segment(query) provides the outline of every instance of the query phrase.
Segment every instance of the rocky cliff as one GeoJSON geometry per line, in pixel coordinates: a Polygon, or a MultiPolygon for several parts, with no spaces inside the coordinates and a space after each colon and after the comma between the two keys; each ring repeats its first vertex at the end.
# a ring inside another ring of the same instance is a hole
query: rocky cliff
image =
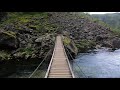
{"type": "Polygon", "coordinates": [[[103,26],[97,22],[90,20],[88,16],[81,12],[32,12],[27,12],[29,13],[21,12],[17,12],[11,13],[13,12],[9,13],[8,12],[7,18],[1,23],[0,28],[0,51],[1,55],[0,56],[1,60],[0,61],[13,59],[18,61],[23,60],[32,60],[35,58],[39,58],[43,59],[48,51],[52,48],[54,47],[55,36],[58,34],[63,34],[64,38],[64,44],[70,51],[72,53],[76,56],[78,52],[85,52],[91,49],[105,47],[116,49],[120,47],[120,41],[118,36],[114,34],[110,28],[103,26]]]}
{"type": "Polygon", "coordinates": [[[27,61],[31,60],[33,61],[36,59],[42,60],[46,55],[49,50],[54,48],[55,36],[58,34],[63,34],[64,39],[63,40],[65,46],[72,54],[73,55],[77,55],[78,52],[85,52],[91,49],[104,47],[108,47],[114,49],[120,48],[120,39],[118,35],[114,34],[112,30],[109,28],[104,26],[97,22],[91,20],[89,16],[81,12],[9,12],[5,13],[0,13],[0,18],[5,17],[3,16],[7,17],[3,19],[0,25],[0,62],[14,60],[19,62],[22,61],[27,61]]]}
{"type": "Polygon", "coordinates": [[[58,32],[61,32],[63,35],[65,31],[66,32],[68,33],[67,36],[71,39],[73,40],[76,45],[78,49],[78,52],[84,52],[89,50],[90,49],[104,47],[108,47],[114,49],[120,48],[119,47],[119,39],[118,39],[119,37],[113,33],[113,31],[109,28],[104,26],[97,22],[91,20],[90,17],[91,16],[88,16],[82,13],[76,12],[75,13],[71,12],[50,12],[51,16],[50,21],[54,23],[58,26],[58,32]]]}
{"type": "MultiPolygon", "coordinates": [[[[15,62],[23,64],[27,63],[26,62],[30,65],[30,63],[39,62],[43,60],[49,50],[51,50],[51,53],[47,56],[49,56],[49,60],[52,53],[52,51],[54,47],[55,38],[57,34],[62,34],[63,36],[63,42],[65,46],[73,56],[75,56],[80,52],[86,52],[90,50],[95,48],[108,47],[112,49],[116,49],[120,48],[120,38],[118,35],[114,34],[112,30],[109,28],[104,26],[97,22],[90,19],[90,16],[85,14],[81,12],[9,12],[5,13],[0,13],[0,20],[3,20],[0,24],[0,73],[2,73],[5,71],[10,71],[16,69],[13,65],[17,64],[15,62]],[[12,65],[12,69],[10,68],[12,65]],[[8,18],[3,18],[6,17],[8,18]]],[[[4,72],[7,73],[9,72],[4,72]]]]}

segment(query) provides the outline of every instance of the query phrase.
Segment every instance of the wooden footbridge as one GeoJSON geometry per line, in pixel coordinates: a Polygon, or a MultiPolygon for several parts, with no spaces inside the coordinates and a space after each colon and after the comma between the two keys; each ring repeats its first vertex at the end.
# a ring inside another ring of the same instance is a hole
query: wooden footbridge
{"type": "Polygon", "coordinates": [[[74,75],[69,62],[68,58],[66,54],[62,40],[62,35],[61,37],[60,35],[56,37],[56,40],[54,49],[52,57],[47,71],[45,77],[46,78],[74,78],[74,75]]]}

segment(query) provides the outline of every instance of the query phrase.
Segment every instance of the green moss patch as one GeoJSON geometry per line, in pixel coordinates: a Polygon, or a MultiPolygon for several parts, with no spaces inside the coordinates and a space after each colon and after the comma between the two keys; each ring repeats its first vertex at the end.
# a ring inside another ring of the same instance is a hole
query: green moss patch
{"type": "Polygon", "coordinates": [[[63,41],[64,45],[69,45],[71,41],[69,38],[65,37],[64,37],[63,41]]]}
{"type": "Polygon", "coordinates": [[[84,39],[82,40],[78,43],[76,45],[78,49],[78,50],[83,52],[88,50],[89,49],[95,48],[93,47],[97,44],[93,41],[84,39]]]}
{"type": "Polygon", "coordinates": [[[0,61],[7,60],[9,60],[11,57],[9,52],[4,51],[0,51],[0,61]]]}
{"type": "Polygon", "coordinates": [[[7,31],[3,32],[3,33],[11,37],[16,38],[16,33],[11,31],[7,31]]]}
{"type": "Polygon", "coordinates": [[[24,48],[20,49],[20,52],[23,54],[27,54],[31,55],[33,51],[33,49],[29,47],[24,48]]]}

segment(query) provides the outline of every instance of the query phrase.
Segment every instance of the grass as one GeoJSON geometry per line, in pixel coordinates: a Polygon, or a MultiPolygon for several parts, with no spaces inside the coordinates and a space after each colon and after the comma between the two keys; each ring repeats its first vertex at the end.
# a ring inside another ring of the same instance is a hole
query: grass
{"type": "Polygon", "coordinates": [[[111,30],[114,34],[119,36],[120,38],[120,29],[116,28],[112,28],[111,26],[111,30]]]}

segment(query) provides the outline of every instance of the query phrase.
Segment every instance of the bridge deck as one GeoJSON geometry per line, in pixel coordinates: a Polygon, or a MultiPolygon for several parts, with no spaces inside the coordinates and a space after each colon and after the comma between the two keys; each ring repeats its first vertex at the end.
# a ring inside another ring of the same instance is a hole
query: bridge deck
{"type": "Polygon", "coordinates": [[[50,62],[47,72],[45,78],[74,78],[74,76],[72,70],[70,66],[70,64],[65,51],[64,48],[61,38],[61,36],[57,36],[55,46],[53,53],[53,55],[50,62]]]}

